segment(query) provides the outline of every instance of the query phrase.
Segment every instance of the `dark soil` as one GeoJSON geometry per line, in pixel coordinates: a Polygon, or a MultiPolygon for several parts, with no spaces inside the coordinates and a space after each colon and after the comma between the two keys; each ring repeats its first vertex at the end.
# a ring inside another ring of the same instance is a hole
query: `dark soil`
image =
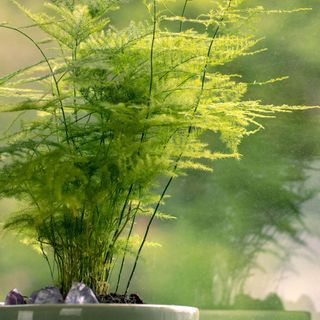
{"type": "Polygon", "coordinates": [[[143,304],[143,302],[140,297],[136,294],[124,295],[113,293],[112,293],[105,295],[101,295],[97,296],[99,302],[102,303],[115,303],[134,304],[143,304]]]}

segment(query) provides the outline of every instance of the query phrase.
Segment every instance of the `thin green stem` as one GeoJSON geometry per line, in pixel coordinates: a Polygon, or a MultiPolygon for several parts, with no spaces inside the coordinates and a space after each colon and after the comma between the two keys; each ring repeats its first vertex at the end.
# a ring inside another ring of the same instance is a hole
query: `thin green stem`
{"type": "MultiPolygon", "coordinates": [[[[149,90],[149,94],[148,111],[146,117],[146,119],[148,119],[150,115],[150,108],[151,104],[153,87],[154,75],[154,51],[156,35],[157,21],[157,4],[156,0],[153,0],[153,25],[152,38],[150,52],[150,75],[149,90]]],[[[140,149],[145,137],[146,133],[144,130],[141,135],[140,142],[139,151],[140,153],[140,149]]],[[[128,196],[127,194],[127,199],[129,199],[129,197],[133,189],[134,184],[132,183],[129,189],[128,196]]],[[[134,269],[133,272],[134,274],[134,269]]]]}
{"type": "Polygon", "coordinates": [[[119,286],[124,265],[126,256],[129,243],[130,238],[132,233],[135,222],[137,211],[139,210],[140,202],[137,207],[133,216],[128,234],[126,241],[126,245],[125,246],[123,255],[119,272],[116,286],[115,293],[117,293],[119,286]]]}
{"type": "MultiPolygon", "coordinates": [[[[153,222],[157,212],[164,197],[173,180],[174,176],[172,175],[169,179],[165,186],[157,203],[153,213],[149,221],[142,241],[137,253],[132,270],[130,274],[128,282],[126,287],[125,294],[127,294],[129,288],[139,260],[140,256],[148,235],[152,222],[153,222]]],[[[209,62],[209,58],[212,50],[213,42],[217,36],[219,29],[219,25],[215,31],[211,40],[207,53],[207,60],[203,70],[201,89],[200,94],[202,95],[204,89],[205,83],[205,79],[209,62]]],[[[173,171],[175,172],[181,159],[183,155],[183,150],[176,161],[173,171]]],[[[195,114],[200,103],[201,96],[197,102],[193,114],[195,114]]],[[[188,131],[187,140],[190,135],[192,130],[192,126],[190,124],[188,131]]],[[[229,0],[228,5],[225,11],[229,10],[232,0],[229,0]]],[[[221,22],[223,21],[224,17],[222,17],[221,22]]]]}
{"type": "MultiPolygon", "coordinates": [[[[146,117],[146,119],[148,119],[150,115],[150,108],[152,100],[152,96],[154,77],[154,52],[156,35],[157,21],[157,4],[156,0],[153,0],[153,25],[152,38],[150,52],[150,73],[149,92],[148,111],[146,117]]],[[[143,142],[146,134],[145,130],[141,135],[141,140],[140,138],[141,143],[143,142]]]]}
{"type": "Polygon", "coordinates": [[[53,279],[54,281],[54,272],[52,266],[50,262],[47,254],[44,249],[42,239],[41,241],[39,237],[37,240],[40,245],[40,247],[42,254],[44,257],[46,261],[49,268],[50,273],[52,281],[53,279]]]}
{"type": "MultiPolygon", "coordinates": [[[[77,99],[76,82],[77,72],[76,67],[74,67],[73,70],[73,102],[74,108],[75,120],[77,120],[78,116],[77,103],[77,99]]],[[[76,40],[74,49],[72,53],[73,66],[74,65],[75,65],[77,60],[77,55],[78,43],[76,40]]]]}
{"type": "MultiPolygon", "coordinates": [[[[152,215],[148,223],[144,236],[137,253],[132,270],[130,274],[128,282],[124,294],[126,295],[130,286],[132,279],[134,274],[143,248],[150,230],[150,228],[158,210],[163,199],[173,179],[173,176],[171,176],[164,189],[161,195],[152,215]]],[[[175,168],[176,170],[178,162],[175,167],[175,168]]]]}
{"type": "Polygon", "coordinates": [[[190,0],[185,0],[185,2],[182,10],[181,17],[182,18],[180,22],[179,31],[180,32],[182,32],[183,22],[183,20],[182,20],[184,17],[187,5],[189,1],[190,0]]]}
{"type": "Polygon", "coordinates": [[[131,184],[131,185],[128,192],[122,209],[120,215],[118,222],[117,227],[113,235],[112,243],[111,244],[111,249],[110,247],[104,259],[104,263],[105,265],[107,261],[109,256],[109,252],[111,252],[115,243],[117,238],[118,238],[121,233],[123,229],[123,226],[121,229],[121,225],[128,202],[133,189],[133,184],[131,184]]]}
{"type": "MultiPolygon", "coordinates": [[[[220,29],[220,25],[219,23],[215,30],[210,42],[207,53],[206,62],[203,71],[201,82],[201,88],[197,103],[194,109],[194,113],[196,113],[197,110],[201,101],[205,85],[206,76],[207,74],[207,70],[209,65],[209,61],[211,54],[214,42],[217,36],[220,29]]],[[[232,0],[229,0],[227,7],[226,6],[225,13],[230,8],[232,0]]],[[[223,22],[224,18],[224,14],[220,19],[220,23],[223,22]]],[[[189,128],[189,132],[191,132],[191,125],[189,128]]]]}
{"type": "Polygon", "coordinates": [[[24,32],[16,28],[5,25],[0,25],[1,28],[3,28],[15,31],[19,33],[31,41],[36,47],[44,58],[52,76],[56,89],[60,105],[60,108],[62,113],[65,130],[67,143],[70,144],[68,129],[66,118],[64,110],[60,92],[59,86],[52,67],[47,56],[46,55],[39,45],[28,35],[24,32]]]}
{"type": "Polygon", "coordinates": [[[149,103],[151,102],[153,86],[154,76],[154,49],[156,36],[157,20],[157,5],[156,0],[154,0],[153,3],[153,23],[152,40],[150,52],[150,74],[149,93],[149,103]]]}

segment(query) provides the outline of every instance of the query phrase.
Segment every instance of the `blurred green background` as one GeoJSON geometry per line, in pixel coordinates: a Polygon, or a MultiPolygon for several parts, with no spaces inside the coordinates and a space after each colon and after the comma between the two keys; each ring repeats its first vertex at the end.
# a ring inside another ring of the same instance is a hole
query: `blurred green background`
{"type": "MultiPolygon", "coordinates": [[[[204,309],[217,308],[231,308],[233,304],[248,307],[252,301],[245,300],[249,295],[257,301],[279,295],[287,309],[307,309],[313,312],[315,320],[320,309],[319,291],[314,284],[320,281],[320,231],[319,206],[320,148],[320,113],[316,111],[305,111],[291,114],[283,114],[275,119],[264,120],[267,129],[245,139],[240,148],[242,160],[223,160],[214,164],[214,175],[191,171],[189,176],[177,179],[170,188],[171,198],[167,200],[164,211],[177,215],[177,220],[173,222],[158,221],[153,227],[151,240],[162,243],[161,248],[146,248],[131,291],[138,292],[147,303],[194,305],[204,309]]],[[[222,68],[224,72],[241,74],[245,82],[262,82],[276,77],[289,76],[288,80],[266,86],[250,85],[247,99],[259,99],[266,103],[320,105],[320,53],[319,30],[320,12],[318,0],[246,0],[245,5],[262,5],[271,9],[289,9],[308,7],[313,11],[288,14],[269,14],[256,17],[242,28],[263,39],[256,48],[265,48],[269,50],[254,56],[244,57],[222,68]]],[[[32,291],[51,282],[44,259],[30,248],[20,243],[20,239],[12,235],[1,235],[0,250],[0,296],[4,297],[11,288],[17,287],[27,295],[32,291]]],[[[0,30],[0,76],[38,60],[38,54],[26,40],[8,31],[0,30]]],[[[114,14],[112,24],[122,27],[130,18],[139,19],[146,14],[142,1],[134,0],[124,4],[124,15],[114,14]]],[[[29,21],[7,0],[1,0],[0,22],[6,21],[18,26],[27,25],[29,21]]],[[[18,204],[10,200],[0,202],[0,220],[14,210],[18,204]]],[[[187,15],[194,16],[209,2],[194,0],[187,9],[187,15]]],[[[168,2],[169,9],[179,14],[184,2],[179,0],[174,3],[168,2]]],[[[38,11],[41,0],[24,0],[22,4],[38,11]]],[[[0,117],[0,132],[10,124],[10,117],[0,117]]],[[[216,136],[205,136],[214,149],[220,147],[216,136]]],[[[31,29],[32,36],[41,38],[41,34],[31,29]]]]}

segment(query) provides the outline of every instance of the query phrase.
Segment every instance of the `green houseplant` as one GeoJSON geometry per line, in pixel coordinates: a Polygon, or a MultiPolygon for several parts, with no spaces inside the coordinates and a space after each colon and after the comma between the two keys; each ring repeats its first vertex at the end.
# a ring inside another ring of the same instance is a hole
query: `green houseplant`
{"type": "Polygon", "coordinates": [[[36,42],[24,28],[18,28],[5,24],[0,25],[1,29],[18,32],[37,48],[40,58],[38,63],[19,70],[0,79],[0,93],[3,98],[1,112],[17,112],[24,117],[18,130],[8,130],[1,147],[0,190],[1,197],[14,197],[24,203],[24,208],[5,223],[5,228],[21,231],[42,251],[54,279],[62,293],[66,293],[74,280],[84,282],[100,295],[108,291],[112,269],[118,256],[121,262],[118,274],[116,289],[123,278],[122,267],[127,253],[136,250],[132,271],[125,280],[126,295],[152,223],[156,217],[169,219],[173,217],[160,212],[159,208],[174,177],[186,173],[186,169],[212,170],[203,160],[213,160],[233,157],[239,158],[237,147],[243,137],[254,133],[263,127],[256,120],[262,117],[272,117],[275,112],[285,112],[303,107],[263,105],[258,101],[245,101],[247,84],[240,81],[238,76],[223,74],[220,67],[239,57],[256,53],[254,47],[258,41],[247,35],[238,34],[235,28],[251,15],[265,11],[261,7],[245,9],[238,0],[216,1],[209,12],[187,20],[185,13],[190,1],[182,1],[180,13],[176,15],[167,10],[165,4],[156,0],[144,2],[149,15],[145,21],[132,23],[120,31],[110,24],[109,14],[119,7],[126,7],[120,1],[56,0],[46,4],[46,12],[32,13],[17,2],[13,1],[50,39],[49,45],[36,42]],[[213,132],[225,145],[225,150],[213,152],[200,138],[204,132],[213,132]],[[138,214],[150,217],[144,234],[138,242],[132,231],[138,214]]]}

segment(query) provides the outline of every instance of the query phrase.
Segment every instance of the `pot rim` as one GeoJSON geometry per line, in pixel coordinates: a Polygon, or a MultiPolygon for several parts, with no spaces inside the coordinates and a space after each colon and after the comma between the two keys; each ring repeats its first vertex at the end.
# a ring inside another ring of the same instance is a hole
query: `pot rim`
{"type": "Polygon", "coordinates": [[[42,307],[43,308],[47,307],[51,308],[55,308],[59,307],[68,308],[82,307],[91,308],[113,308],[115,309],[124,308],[159,309],[163,309],[179,311],[190,311],[197,312],[199,309],[195,307],[189,306],[174,305],[166,304],[142,304],[108,303],[84,304],[67,304],[63,303],[57,304],[27,304],[9,305],[5,305],[4,302],[0,302],[0,307],[19,308],[23,307],[24,308],[42,307]]]}

